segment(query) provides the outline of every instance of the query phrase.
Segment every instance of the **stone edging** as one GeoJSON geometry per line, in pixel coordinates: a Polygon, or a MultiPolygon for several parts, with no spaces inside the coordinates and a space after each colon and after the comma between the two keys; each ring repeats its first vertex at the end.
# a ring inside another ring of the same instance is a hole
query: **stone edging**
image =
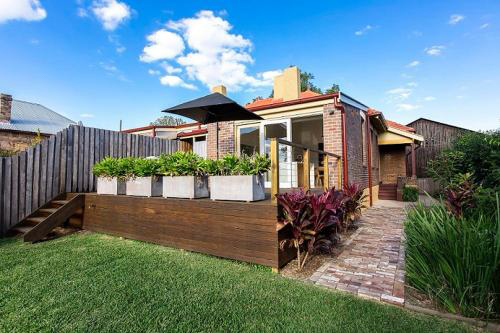
{"type": "Polygon", "coordinates": [[[491,322],[487,322],[477,319],[464,317],[462,316],[449,313],[446,313],[438,311],[417,306],[405,303],[404,308],[412,311],[435,316],[440,317],[446,319],[460,321],[486,330],[492,332],[500,332],[500,324],[495,323],[491,322]]]}

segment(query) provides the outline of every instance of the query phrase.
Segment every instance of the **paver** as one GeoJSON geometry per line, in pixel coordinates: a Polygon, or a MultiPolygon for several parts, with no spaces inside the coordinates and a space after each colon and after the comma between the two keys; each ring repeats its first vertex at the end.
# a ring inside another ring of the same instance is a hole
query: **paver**
{"type": "Polygon", "coordinates": [[[403,306],[404,302],[404,242],[403,223],[405,216],[404,207],[373,207],[366,210],[360,220],[360,227],[346,246],[343,252],[336,258],[332,259],[319,268],[309,279],[313,283],[327,287],[355,294],[361,297],[403,306]]]}

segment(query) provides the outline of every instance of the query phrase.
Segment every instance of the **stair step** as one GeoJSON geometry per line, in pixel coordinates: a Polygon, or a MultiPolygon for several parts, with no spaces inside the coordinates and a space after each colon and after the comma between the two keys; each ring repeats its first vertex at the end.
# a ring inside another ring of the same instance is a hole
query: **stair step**
{"type": "Polygon", "coordinates": [[[61,205],[63,205],[69,202],[68,200],[54,200],[52,201],[51,202],[51,203],[61,205]]]}
{"type": "Polygon", "coordinates": [[[39,209],[39,213],[40,212],[51,214],[57,211],[59,209],[55,208],[43,208],[39,209]]]}
{"type": "Polygon", "coordinates": [[[42,222],[47,218],[43,217],[30,217],[25,220],[28,221],[38,223],[42,222]]]}
{"type": "Polygon", "coordinates": [[[24,234],[28,232],[34,228],[33,226],[19,226],[12,229],[12,230],[17,232],[20,233],[24,234]]]}

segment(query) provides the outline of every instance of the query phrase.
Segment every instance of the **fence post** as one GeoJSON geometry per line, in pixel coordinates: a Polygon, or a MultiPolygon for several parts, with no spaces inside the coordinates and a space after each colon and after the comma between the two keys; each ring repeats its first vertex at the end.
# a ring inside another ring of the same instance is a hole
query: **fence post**
{"type": "Polygon", "coordinates": [[[271,178],[271,199],[273,204],[277,204],[277,200],[276,195],[279,194],[279,144],[277,138],[272,138],[271,141],[271,178]]]}
{"type": "Polygon", "coordinates": [[[305,191],[309,190],[310,188],[310,153],[309,149],[305,149],[303,161],[303,187],[305,191]]]}
{"type": "Polygon", "coordinates": [[[323,160],[323,167],[324,165],[323,172],[323,187],[325,191],[328,191],[329,187],[330,178],[329,173],[329,156],[326,154],[325,153],[323,160]]]}

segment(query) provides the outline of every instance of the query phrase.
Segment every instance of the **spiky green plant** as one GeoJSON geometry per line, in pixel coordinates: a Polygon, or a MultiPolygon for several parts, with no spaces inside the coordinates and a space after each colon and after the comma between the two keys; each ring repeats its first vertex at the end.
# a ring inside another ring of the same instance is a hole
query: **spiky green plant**
{"type": "Polygon", "coordinates": [[[500,315],[500,212],[497,194],[497,207],[496,212],[479,212],[471,216],[459,217],[449,212],[443,203],[438,205],[427,208],[420,204],[414,209],[409,212],[405,225],[406,239],[406,272],[407,282],[416,289],[427,294],[441,306],[450,312],[472,317],[492,318],[500,315]]]}

